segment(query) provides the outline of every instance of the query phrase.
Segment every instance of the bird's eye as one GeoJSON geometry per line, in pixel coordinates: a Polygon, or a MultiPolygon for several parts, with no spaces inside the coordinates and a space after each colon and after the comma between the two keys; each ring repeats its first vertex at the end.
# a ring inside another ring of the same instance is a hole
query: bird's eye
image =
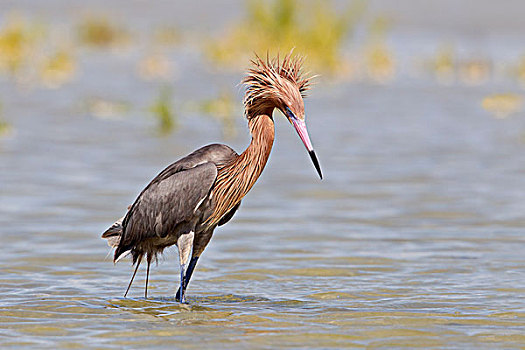
{"type": "Polygon", "coordinates": [[[289,107],[286,106],[285,109],[287,117],[292,119],[296,119],[296,117],[289,107]]]}

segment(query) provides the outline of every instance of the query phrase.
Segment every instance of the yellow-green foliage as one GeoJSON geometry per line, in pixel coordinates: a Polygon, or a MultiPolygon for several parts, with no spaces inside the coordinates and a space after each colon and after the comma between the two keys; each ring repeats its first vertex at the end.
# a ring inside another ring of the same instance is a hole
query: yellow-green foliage
{"type": "Polygon", "coordinates": [[[380,83],[386,83],[392,80],[395,74],[395,65],[392,53],[384,43],[376,43],[368,46],[365,55],[366,70],[369,77],[374,81],[380,83]]]}
{"type": "Polygon", "coordinates": [[[439,83],[444,83],[449,84],[453,82],[455,73],[455,61],[456,61],[454,49],[451,45],[446,45],[438,49],[435,57],[430,62],[430,69],[434,74],[439,83]]]}
{"type": "Polygon", "coordinates": [[[131,108],[130,104],[126,102],[122,101],[117,101],[94,97],[96,98],[90,98],[85,101],[84,107],[88,113],[97,118],[104,119],[119,119],[123,117],[131,108]]]}
{"type": "Polygon", "coordinates": [[[390,81],[394,78],[396,71],[394,56],[392,51],[388,47],[386,43],[386,35],[390,25],[390,21],[385,16],[378,16],[373,20],[369,26],[369,32],[368,43],[366,46],[364,54],[365,67],[368,77],[374,81],[380,83],[386,83],[390,81]]]}
{"type": "Polygon", "coordinates": [[[9,132],[10,128],[10,125],[5,121],[1,119],[0,120],[0,136],[4,136],[5,135],[9,132]]]}
{"type": "Polygon", "coordinates": [[[519,61],[516,68],[516,74],[519,80],[523,82],[525,82],[525,56],[523,56],[519,61]]]}
{"type": "Polygon", "coordinates": [[[10,124],[4,120],[3,121],[2,112],[2,106],[0,103],[0,137],[5,135],[8,134],[11,128],[10,124]]]}
{"type": "Polygon", "coordinates": [[[58,50],[50,56],[45,59],[40,73],[42,82],[48,87],[57,88],[71,80],[75,74],[76,66],[76,62],[68,50],[58,50]]]}
{"type": "Polygon", "coordinates": [[[85,17],[83,21],[78,25],[78,37],[81,42],[82,43],[89,46],[103,48],[115,46],[126,42],[129,36],[126,31],[110,21],[107,17],[91,15],[92,16],[85,17]]]}
{"type": "Polygon", "coordinates": [[[173,46],[179,44],[181,41],[181,34],[179,30],[175,27],[171,26],[163,26],[156,29],[153,35],[153,41],[157,44],[164,46],[173,46]]]}
{"type": "Polygon", "coordinates": [[[500,94],[495,94],[487,96],[483,99],[481,104],[484,109],[492,114],[495,118],[502,119],[521,111],[523,104],[523,100],[522,96],[512,93],[504,93],[500,94]]]}
{"type": "Polygon", "coordinates": [[[25,63],[26,60],[32,57],[32,51],[39,35],[43,34],[43,29],[36,25],[30,24],[25,20],[19,17],[12,15],[7,21],[3,28],[0,28],[0,72],[6,72],[13,75],[19,72],[25,63]]]}
{"type": "Polygon", "coordinates": [[[256,52],[264,56],[267,51],[287,53],[294,47],[299,52],[308,56],[308,64],[317,70],[328,72],[335,72],[341,63],[341,46],[363,12],[365,7],[364,1],[356,0],[352,2],[343,9],[336,9],[330,1],[324,1],[273,0],[275,1],[249,1],[245,18],[231,29],[224,39],[215,41],[209,44],[206,51],[209,57],[217,63],[233,65],[245,60],[256,52]]]}
{"type": "Polygon", "coordinates": [[[237,134],[237,130],[235,122],[236,118],[236,105],[234,95],[228,90],[223,90],[217,98],[202,101],[199,106],[200,111],[213,117],[221,122],[223,129],[223,137],[227,139],[233,139],[237,134]]]}
{"type": "Polygon", "coordinates": [[[162,88],[158,97],[150,109],[153,115],[157,119],[158,125],[158,129],[161,134],[168,134],[177,126],[175,113],[174,113],[172,105],[172,90],[168,87],[162,88]]]}
{"type": "Polygon", "coordinates": [[[138,63],[137,70],[138,75],[143,79],[148,80],[156,80],[154,79],[162,80],[169,79],[171,74],[172,69],[172,65],[169,59],[166,55],[157,53],[152,53],[145,57],[138,63]]]}

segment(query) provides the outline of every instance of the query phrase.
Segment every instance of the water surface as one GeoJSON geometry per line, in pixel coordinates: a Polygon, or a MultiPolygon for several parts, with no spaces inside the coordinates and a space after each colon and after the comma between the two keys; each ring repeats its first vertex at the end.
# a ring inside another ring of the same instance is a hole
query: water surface
{"type": "MultiPolygon", "coordinates": [[[[220,124],[193,111],[183,111],[179,130],[163,138],[156,134],[153,120],[145,117],[153,88],[130,76],[139,47],[126,56],[86,53],[84,74],[66,89],[19,91],[7,80],[0,81],[4,112],[15,128],[14,134],[0,141],[0,228],[3,249],[0,258],[0,343],[2,347],[65,348],[166,348],[343,348],[522,348],[525,344],[525,245],[523,230],[525,222],[525,116],[523,112],[500,121],[481,109],[480,100],[493,89],[488,86],[440,85],[429,79],[400,79],[386,86],[364,83],[318,84],[306,104],[310,132],[326,178],[320,182],[299,140],[284,118],[275,112],[277,139],[267,168],[231,223],[219,229],[200,261],[188,291],[188,304],[181,305],[173,299],[179,276],[177,252],[171,248],[151,273],[149,299],[143,299],[144,268],[140,270],[127,300],[122,297],[132,270],[127,260],[115,266],[99,234],[121,215],[146,183],[166,165],[202,145],[221,140],[220,124]],[[96,119],[79,106],[78,101],[101,94],[108,98],[129,100],[134,108],[120,119],[96,119]]],[[[209,72],[198,52],[175,50],[170,54],[182,73],[175,81],[178,102],[213,93],[210,82],[237,83],[241,75],[209,72]]],[[[250,141],[240,114],[238,122],[242,136],[228,142],[240,152],[250,141]]],[[[521,88],[505,81],[498,86],[523,94],[521,88]]],[[[411,41],[399,35],[398,46],[411,41]]]]}

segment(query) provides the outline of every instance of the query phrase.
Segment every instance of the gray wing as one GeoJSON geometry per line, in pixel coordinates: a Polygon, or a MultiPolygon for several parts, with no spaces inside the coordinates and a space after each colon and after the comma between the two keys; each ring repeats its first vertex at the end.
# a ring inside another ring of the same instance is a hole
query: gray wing
{"type": "Polygon", "coordinates": [[[139,196],[125,217],[123,223],[123,236],[115,255],[117,257],[122,253],[132,248],[145,239],[155,237],[164,237],[169,234],[173,234],[178,224],[193,221],[197,207],[208,195],[217,177],[217,166],[211,162],[206,162],[191,168],[179,171],[169,175],[163,174],[162,179],[154,179],[139,196]]]}
{"type": "Polygon", "coordinates": [[[227,145],[219,144],[211,144],[200,148],[183,158],[170,165],[161,172],[152,180],[148,186],[150,186],[169,177],[178,172],[190,169],[200,164],[207,162],[212,162],[218,166],[222,166],[233,158],[239,155],[227,145]]]}

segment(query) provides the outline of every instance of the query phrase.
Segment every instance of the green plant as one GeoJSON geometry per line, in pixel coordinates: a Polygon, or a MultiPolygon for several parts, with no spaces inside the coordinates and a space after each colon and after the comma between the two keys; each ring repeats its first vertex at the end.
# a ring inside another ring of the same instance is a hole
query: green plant
{"type": "Polygon", "coordinates": [[[129,35],[126,30],[111,22],[107,17],[94,15],[91,15],[84,18],[78,26],[78,37],[81,43],[93,47],[103,48],[116,46],[125,42],[129,39],[129,35]]]}
{"type": "Polygon", "coordinates": [[[169,134],[173,129],[177,127],[177,124],[175,112],[173,111],[172,94],[172,89],[169,87],[163,87],[161,90],[159,95],[151,107],[150,110],[153,115],[156,119],[158,123],[158,131],[162,134],[169,134]]]}
{"type": "Polygon", "coordinates": [[[330,73],[336,72],[342,60],[341,49],[344,41],[351,32],[364,11],[365,7],[365,2],[361,0],[352,1],[345,9],[336,9],[330,1],[318,1],[276,0],[274,1],[250,1],[247,6],[245,18],[233,26],[223,38],[208,44],[206,50],[208,57],[219,64],[237,64],[239,60],[245,60],[256,52],[263,56],[267,51],[287,53],[294,47],[299,52],[308,56],[308,63],[318,71],[324,71],[330,73]]]}
{"type": "Polygon", "coordinates": [[[236,109],[235,99],[231,91],[224,89],[217,97],[200,102],[199,107],[200,111],[211,116],[220,122],[222,126],[223,137],[227,139],[235,138],[237,134],[237,128],[235,122],[237,118],[235,115],[236,109]]]}
{"type": "Polygon", "coordinates": [[[28,59],[32,58],[35,44],[40,37],[43,36],[44,31],[42,27],[33,23],[30,23],[22,17],[15,15],[10,15],[4,25],[0,30],[0,72],[4,71],[12,75],[16,75],[22,68],[28,59]]]}
{"type": "Polygon", "coordinates": [[[6,121],[3,118],[2,114],[3,114],[2,106],[0,103],[0,137],[5,135],[8,134],[11,129],[11,125],[6,121]]]}

